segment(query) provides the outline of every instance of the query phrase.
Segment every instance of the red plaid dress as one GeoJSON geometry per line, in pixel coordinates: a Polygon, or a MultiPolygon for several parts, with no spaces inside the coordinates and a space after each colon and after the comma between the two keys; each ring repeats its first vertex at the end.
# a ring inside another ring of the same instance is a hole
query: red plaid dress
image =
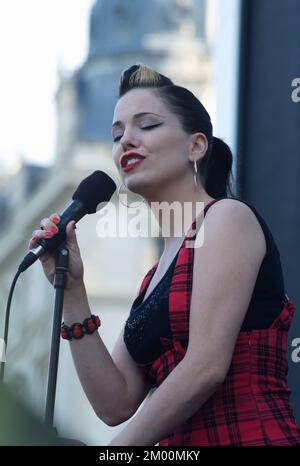
{"type": "MultiPolygon", "coordinates": [[[[177,427],[166,437],[160,440],[159,446],[187,446],[191,445],[206,446],[228,445],[243,446],[272,445],[300,445],[300,430],[295,421],[289,401],[290,391],[286,381],[287,369],[286,352],[288,331],[293,317],[295,306],[286,296],[282,311],[270,327],[265,329],[246,331],[241,331],[237,339],[230,368],[224,382],[199,410],[185,422],[177,427]]],[[[151,362],[138,365],[144,377],[151,381],[153,387],[158,387],[182,359],[187,351],[183,341],[187,341],[189,333],[189,314],[192,286],[193,261],[194,247],[186,247],[186,241],[190,241],[190,236],[187,235],[180,249],[171,282],[169,298],[169,315],[172,338],[160,338],[163,349],[162,354],[151,362]]],[[[158,264],[155,264],[143,279],[139,292],[142,293],[154,274],[158,264]]],[[[195,220],[192,225],[193,231],[196,225],[195,220]]]]}

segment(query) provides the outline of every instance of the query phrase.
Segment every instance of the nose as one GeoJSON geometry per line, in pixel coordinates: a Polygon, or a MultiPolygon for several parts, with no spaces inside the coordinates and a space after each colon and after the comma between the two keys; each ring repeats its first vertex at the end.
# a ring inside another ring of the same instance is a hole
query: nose
{"type": "Polygon", "coordinates": [[[123,134],[120,140],[120,143],[122,147],[123,151],[125,151],[129,149],[134,147],[134,148],[138,147],[139,143],[134,135],[132,130],[126,129],[123,134]]]}

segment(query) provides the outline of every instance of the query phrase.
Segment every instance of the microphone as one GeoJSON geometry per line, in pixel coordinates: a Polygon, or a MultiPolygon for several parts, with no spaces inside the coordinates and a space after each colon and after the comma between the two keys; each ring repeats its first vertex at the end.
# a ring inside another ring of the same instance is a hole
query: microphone
{"type": "Polygon", "coordinates": [[[58,248],[66,239],[66,226],[71,220],[78,222],[81,218],[87,214],[94,214],[98,205],[103,202],[108,202],[116,189],[116,183],[105,173],[99,170],[94,172],[83,180],[81,182],[72,197],[73,201],[64,211],[61,215],[61,220],[57,226],[59,231],[54,237],[47,239],[42,238],[37,241],[37,246],[31,249],[24,258],[18,268],[19,272],[23,272],[35,262],[45,251],[52,251],[58,248]]]}

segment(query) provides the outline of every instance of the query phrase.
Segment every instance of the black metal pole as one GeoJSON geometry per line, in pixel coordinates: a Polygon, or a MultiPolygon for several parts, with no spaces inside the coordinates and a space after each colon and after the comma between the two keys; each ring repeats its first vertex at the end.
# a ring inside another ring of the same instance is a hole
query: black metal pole
{"type": "Polygon", "coordinates": [[[56,291],[55,299],[52,334],[48,381],[45,417],[45,422],[47,426],[52,428],[53,424],[55,401],[59,353],[60,341],[60,330],[62,318],[63,306],[64,291],[67,275],[69,260],[69,252],[64,243],[57,249],[56,266],[54,283],[54,287],[56,291]]]}

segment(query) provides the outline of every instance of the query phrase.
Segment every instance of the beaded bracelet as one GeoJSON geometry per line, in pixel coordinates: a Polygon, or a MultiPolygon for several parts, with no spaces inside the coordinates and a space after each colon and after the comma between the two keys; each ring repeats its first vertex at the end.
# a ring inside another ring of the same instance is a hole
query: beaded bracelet
{"type": "Polygon", "coordinates": [[[70,326],[68,326],[63,322],[61,326],[61,338],[68,340],[76,339],[80,339],[86,334],[90,334],[94,333],[101,324],[99,316],[92,315],[85,319],[82,324],[80,323],[75,323],[70,326]]]}

